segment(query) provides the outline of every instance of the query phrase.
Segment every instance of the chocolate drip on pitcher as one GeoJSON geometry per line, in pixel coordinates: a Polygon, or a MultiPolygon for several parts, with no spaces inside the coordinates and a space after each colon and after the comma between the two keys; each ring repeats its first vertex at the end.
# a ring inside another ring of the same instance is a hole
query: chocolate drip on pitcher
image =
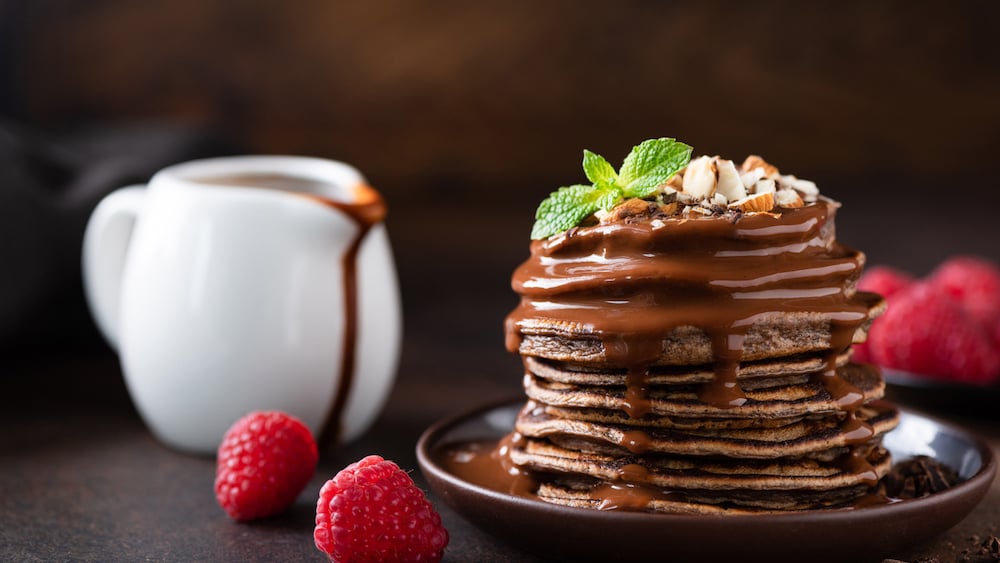
{"type": "Polygon", "coordinates": [[[341,259],[341,265],[344,302],[344,330],[342,340],[342,353],[333,403],[319,436],[319,441],[324,445],[332,447],[340,443],[341,437],[343,412],[352,389],[356,365],[358,314],[358,290],[357,257],[362,242],[370,229],[384,219],[386,212],[386,205],[378,192],[371,187],[364,184],[358,184],[353,188],[352,201],[346,202],[337,201],[309,194],[302,195],[343,212],[357,227],[357,231],[349,243],[341,259]]]}

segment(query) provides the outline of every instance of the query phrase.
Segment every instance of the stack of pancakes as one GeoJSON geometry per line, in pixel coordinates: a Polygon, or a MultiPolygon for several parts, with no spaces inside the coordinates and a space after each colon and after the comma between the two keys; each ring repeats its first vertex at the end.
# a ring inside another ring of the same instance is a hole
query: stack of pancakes
{"type": "Polygon", "coordinates": [[[872,320],[885,309],[881,297],[854,290],[864,261],[863,254],[837,244],[833,237],[834,202],[821,198],[798,209],[776,210],[765,217],[712,217],[655,224],[599,225],[533,243],[532,256],[513,276],[522,303],[507,320],[508,347],[523,356],[527,402],[519,414],[509,453],[511,462],[538,480],[536,494],[545,501],[572,506],[692,513],[732,513],[846,506],[868,495],[892,464],[880,438],[898,424],[898,411],[881,401],[885,386],[876,367],[850,362],[850,344],[864,341],[872,320]],[[784,232],[796,234],[744,242],[747,232],[784,232]],[[759,249],[800,247],[812,249],[779,257],[759,249]],[[744,250],[746,255],[727,261],[717,257],[744,250]],[[692,223],[723,220],[707,230],[692,223]],[[743,293],[718,288],[741,285],[743,293]]]}
{"type": "Polygon", "coordinates": [[[897,425],[897,412],[878,400],[885,389],[877,368],[848,362],[846,353],[837,357],[838,376],[864,393],[864,404],[853,415],[873,428],[873,437],[856,445],[844,423],[847,415],[816,375],[826,364],[821,354],[782,355],[778,348],[773,358],[741,363],[737,378],[748,400],[738,407],[721,408],[699,401],[699,390],[715,376],[710,366],[656,365],[649,370],[646,414],[630,416],[626,370],[571,358],[581,356],[579,342],[587,337],[551,336],[525,338],[525,391],[530,399],[517,417],[516,430],[522,437],[510,453],[513,463],[530,470],[539,481],[538,496],[551,502],[576,506],[705,513],[745,509],[789,510],[844,505],[864,495],[891,468],[889,455],[879,444],[880,437],[897,425]],[[619,483],[620,494],[607,495],[606,485],[619,483]],[[554,354],[558,340],[565,340],[566,354],[554,354]],[[868,463],[859,471],[855,466],[861,459],[868,463]]]}

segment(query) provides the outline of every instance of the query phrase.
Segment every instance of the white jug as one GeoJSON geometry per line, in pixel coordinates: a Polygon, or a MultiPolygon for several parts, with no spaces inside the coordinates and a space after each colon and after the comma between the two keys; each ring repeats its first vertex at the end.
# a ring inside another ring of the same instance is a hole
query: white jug
{"type": "Polygon", "coordinates": [[[86,230],[83,249],[84,282],[90,308],[107,341],[118,350],[128,390],[145,423],[162,442],[184,451],[214,453],[227,427],[252,410],[281,410],[297,416],[326,441],[350,441],[365,431],[378,415],[392,386],[400,349],[401,317],[398,283],[387,235],[381,220],[385,210],[381,197],[354,168],[339,162],[305,157],[241,156],[188,162],[160,170],[146,186],[125,187],[110,194],[95,208],[86,230]]]}

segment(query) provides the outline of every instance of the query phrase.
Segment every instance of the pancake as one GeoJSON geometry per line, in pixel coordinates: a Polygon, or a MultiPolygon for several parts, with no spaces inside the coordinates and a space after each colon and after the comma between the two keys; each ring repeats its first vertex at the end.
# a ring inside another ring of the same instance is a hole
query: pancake
{"type": "MultiPolygon", "coordinates": [[[[555,362],[533,357],[524,357],[525,369],[537,377],[551,381],[578,385],[597,386],[607,385],[612,386],[626,384],[627,370],[590,365],[555,362]]],[[[770,359],[753,362],[743,362],[738,366],[737,379],[743,386],[752,385],[751,380],[766,379],[768,380],[784,376],[807,375],[824,369],[827,361],[823,354],[814,354],[770,359]]],[[[701,384],[712,382],[715,375],[713,367],[709,364],[699,366],[651,366],[644,382],[648,385],[701,384]]],[[[850,354],[844,353],[837,356],[836,363],[838,367],[847,364],[850,354]]]]}
{"type": "MultiPolygon", "coordinates": [[[[648,396],[650,412],[656,415],[709,418],[781,418],[840,412],[842,408],[821,383],[814,381],[800,384],[761,390],[746,390],[747,401],[742,405],[730,408],[722,408],[699,401],[696,391],[675,392],[663,387],[651,388],[648,396]]],[[[527,374],[524,379],[525,394],[531,399],[544,404],[562,407],[576,407],[626,410],[625,388],[592,387],[574,386],[542,380],[527,374]]],[[[836,370],[840,377],[863,392],[865,402],[880,399],[884,393],[885,385],[877,368],[866,364],[854,364],[850,363],[836,370]]]]}
{"type": "MultiPolygon", "coordinates": [[[[666,495],[670,500],[658,498],[637,498],[641,506],[632,506],[631,509],[674,514],[705,515],[741,515],[767,513],[779,513],[792,510],[805,510],[846,506],[867,492],[867,486],[855,486],[825,491],[798,490],[757,492],[735,491],[716,492],[698,491],[688,491],[682,494],[666,495]]],[[[547,502],[568,506],[595,509],[601,509],[604,500],[595,498],[592,492],[597,483],[568,479],[557,479],[551,482],[544,482],[538,487],[537,496],[547,502]]]]}
{"type": "MultiPolygon", "coordinates": [[[[641,483],[671,491],[703,490],[708,491],[793,491],[804,490],[821,491],[870,485],[865,474],[847,469],[840,459],[828,462],[802,457],[760,460],[724,458],[698,458],[654,454],[636,455],[612,455],[583,452],[560,447],[545,440],[526,438],[510,451],[511,460],[516,464],[541,473],[573,474],[611,483],[618,481],[623,475],[637,467],[643,472],[641,483]]],[[[891,463],[888,451],[873,442],[861,452],[878,478],[888,473],[891,463]]]]}
{"type": "MultiPolygon", "coordinates": [[[[742,348],[743,362],[822,352],[830,349],[832,329],[828,316],[819,312],[775,312],[757,315],[747,331],[742,348]]],[[[615,365],[608,358],[600,335],[590,327],[577,323],[541,318],[530,318],[519,321],[520,342],[517,351],[523,356],[543,358],[558,361],[592,365],[615,365]]],[[[663,339],[659,356],[653,363],[657,365],[676,366],[712,365],[714,358],[711,337],[701,328],[685,325],[671,329],[663,339]]],[[[865,342],[872,321],[886,310],[886,303],[882,297],[874,293],[858,292],[857,296],[867,307],[867,317],[853,333],[852,343],[865,342]]]]}
{"type": "MultiPolygon", "coordinates": [[[[710,429],[700,428],[689,430],[648,427],[640,429],[628,424],[581,421],[551,415],[542,408],[523,409],[517,418],[515,429],[526,437],[547,438],[556,445],[585,452],[625,455],[629,453],[662,453],[701,456],[715,455],[728,457],[761,459],[804,456],[849,446],[851,441],[849,433],[844,431],[841,417],[835,415],[821,418],[802,419],[780,427],[729,429],[710,429]]],[[[877,403],[859,409],[857,418],[872,426],[875,436],[879,437],[898,425],[898,412],[887,404],[877,403]]]]}
{"type": "Polygon", "coordinates": [[[650,428],[669,428],[693,430],[701,429],[706,430],[752,428],[776,428],[804,420],[822,418],[829,415],[813,414],[785,417],[763,418],[716,418],[712,419],[661,415],[648,413],[640,417],[631,417],[622,411],[594,408],[561,407],[530,401],[525,407],[540,408],[554,417],[582,421],[626,424],[637,429],[650,428]]]}

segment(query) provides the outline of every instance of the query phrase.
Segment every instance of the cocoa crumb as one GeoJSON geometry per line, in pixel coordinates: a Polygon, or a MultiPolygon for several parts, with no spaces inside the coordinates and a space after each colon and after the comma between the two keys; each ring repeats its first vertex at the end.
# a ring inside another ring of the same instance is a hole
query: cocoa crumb
{"type": "Polygon", "coordinates": [[[983,541],[980,545],[985,555],[988,555],[996,560],[1000,560],[1000,537],[994,536],[990,536],[983,541]]]}
{"type": "Polygon", "coordinates": [[[895,465],[892,470],[883,480],[883,485],[888,496],[902,499],[921,498],[947,489],[957,484],[959,480],[957,473],[951,468],[927,456],[918,456],[895,465]]]}

